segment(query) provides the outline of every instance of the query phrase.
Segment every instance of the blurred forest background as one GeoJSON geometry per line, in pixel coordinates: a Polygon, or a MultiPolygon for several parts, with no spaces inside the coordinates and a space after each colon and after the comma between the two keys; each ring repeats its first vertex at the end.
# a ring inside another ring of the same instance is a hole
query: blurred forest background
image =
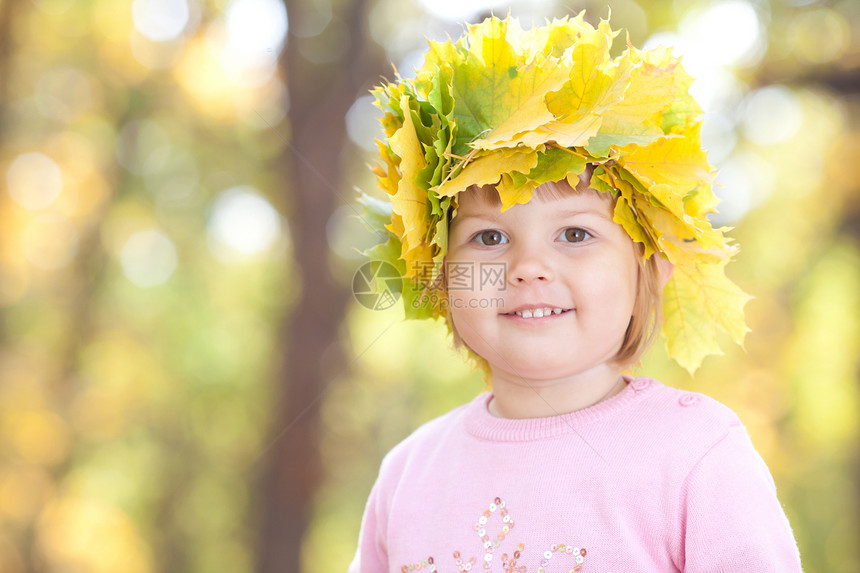
{"type": "Polygon", "coordinates": [[[509,11],[525,25],[585,9],[592,24],[606,15],[638,45],[673,44],[697,80],[692,89],[707,113],[704,132],[711,162],[719,167],[720,224],[733,226],[742,251],[729,274],[756,298],[746,306],[751,329],[744,351],[727,345],[725,356],[709,358],[693,378],[669,363],[658,344],[640,368],[670,385],[706,392],[738,411],[772,472],[800,545],[806,571],[860,572],[860,188],[860,3],[855,0],[525,0],[518,2],[451,0],[0,0],[0,571],[84,573],[343,572],[355,551],[361,513],[383,454],[420,424],[472,398],[484,385],[449,346],[443,324],[405,324],[400,309],[373,312],[355,303],[349,287],[361,260],[354,251],[374,243],[354,214],[355,187],[377,193],[366,164],[373,162],[378,129],[368,90],[396,67],[405,76],[420,62],[425,38],[458,37],[465,22],[509,11]]]}

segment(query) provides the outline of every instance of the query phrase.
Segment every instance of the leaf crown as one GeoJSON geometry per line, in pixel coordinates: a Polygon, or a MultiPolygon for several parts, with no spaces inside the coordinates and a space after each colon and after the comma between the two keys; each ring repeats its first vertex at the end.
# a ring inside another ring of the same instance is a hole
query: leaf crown
{"type": "Polygon", "coordinates": [[[395,265],[404,278],[403,298],[407,319],[445,316],[445,292],[435,280],[446,252],[448,225],[457,208],[457,195],[472,185],[494,185],[505,209],[531,200],[533,190],[542,183],[567,179],[574,188],[588,163],[594,168],[590,186],[615,198],[613,218],[642,247],[645,260],[657,252],[675,265],[673,276],[663,291],[664,320],[661,328],[671,357],[692,373],[708,354],[721,353],[716,337],[721,330],[740,345],[747,330],[742,307],[750,297],[724,275],[724,267],[736,251],[722,228],[713,228],[706,217],[718,203],[711,189],[715,174],[701,146],[701,109],[688,91],[692,79],[666,47],[643,51],[629,45],[618,58],[609,56],[615,35],[607,19],[593,27],[580,15],[558,19],[531,30],[523,30],[515,19],[491,17],[469,28],[458,41],[430,42],[424,63],[413,80],[400,77],[371,91],[381,111],[386,140],[377,140],[380,161],[373,171],[391,203],[362,194],[366,223],[388,239],[363,254],[395,265]]]}

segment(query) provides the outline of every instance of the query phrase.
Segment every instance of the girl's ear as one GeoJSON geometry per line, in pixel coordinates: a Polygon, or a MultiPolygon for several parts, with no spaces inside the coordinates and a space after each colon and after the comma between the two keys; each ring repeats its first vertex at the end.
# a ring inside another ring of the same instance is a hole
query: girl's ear
{"type": "Polygon", "coordinates": [[[659,276],[659,280],[661,292],[671,278],[674,270],[674,265],[658,253],[655,253],[656,260],[659,276]]]}

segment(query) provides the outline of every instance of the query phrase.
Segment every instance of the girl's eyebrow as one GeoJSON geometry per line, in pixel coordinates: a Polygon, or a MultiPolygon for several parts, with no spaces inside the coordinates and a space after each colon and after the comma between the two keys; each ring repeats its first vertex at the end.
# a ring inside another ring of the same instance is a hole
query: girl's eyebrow
{"type": "Polygon", "coordinates": [[[558,212],[557,215],[558,218],[562,218],[571,217],[579,215],[596,215],[607,219],[612,221],[612,216],[600,209],[594,209],[588,208],[586,209],[578,209],[566,210],[558,212]]]}
{"type": "Polygon", "coordinates": [[[462,214],[458,213],[452,221],[455,220],[461,221],[467,219],[481,219],[494,222],[499,218],[499,213],[485,214],[486,213],[466,214],[462,214]]]}
{"type": "MultiPolygon", "coordinates": [[[[572,217],[580,215],[596,215],[611,221],[613,217],[601,209],[584,208],[586,209],[572,209],[560,211],[555,213],[556,218],[563,218],[572,217]]],[[[491,213],[457,214],[456,219],[462,221],[468,219],[480,219],[494,222],[498,220],[500,213],[496,212],[491,213]]]]}

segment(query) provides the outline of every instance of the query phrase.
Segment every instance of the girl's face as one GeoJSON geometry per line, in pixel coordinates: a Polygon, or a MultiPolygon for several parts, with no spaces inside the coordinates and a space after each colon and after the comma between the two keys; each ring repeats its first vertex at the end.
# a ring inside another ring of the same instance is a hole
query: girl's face
{"type": "Polygon", "coordinates": [[[456,330],[466,344],[489,363],[495,377],[503,375],[534,380],[555,380],[620,368],[611,362],[620,348],[633,311],[639,267],[633,241],[612,219],[611,204],[595,190],[576,194],[572,192],[558,199],[537,195],[526,204],[519,204],[500,214],[499,206],[468,192],[460,195],[458,212],[451,225],[446,268],[451,315],[456,330]]]}

